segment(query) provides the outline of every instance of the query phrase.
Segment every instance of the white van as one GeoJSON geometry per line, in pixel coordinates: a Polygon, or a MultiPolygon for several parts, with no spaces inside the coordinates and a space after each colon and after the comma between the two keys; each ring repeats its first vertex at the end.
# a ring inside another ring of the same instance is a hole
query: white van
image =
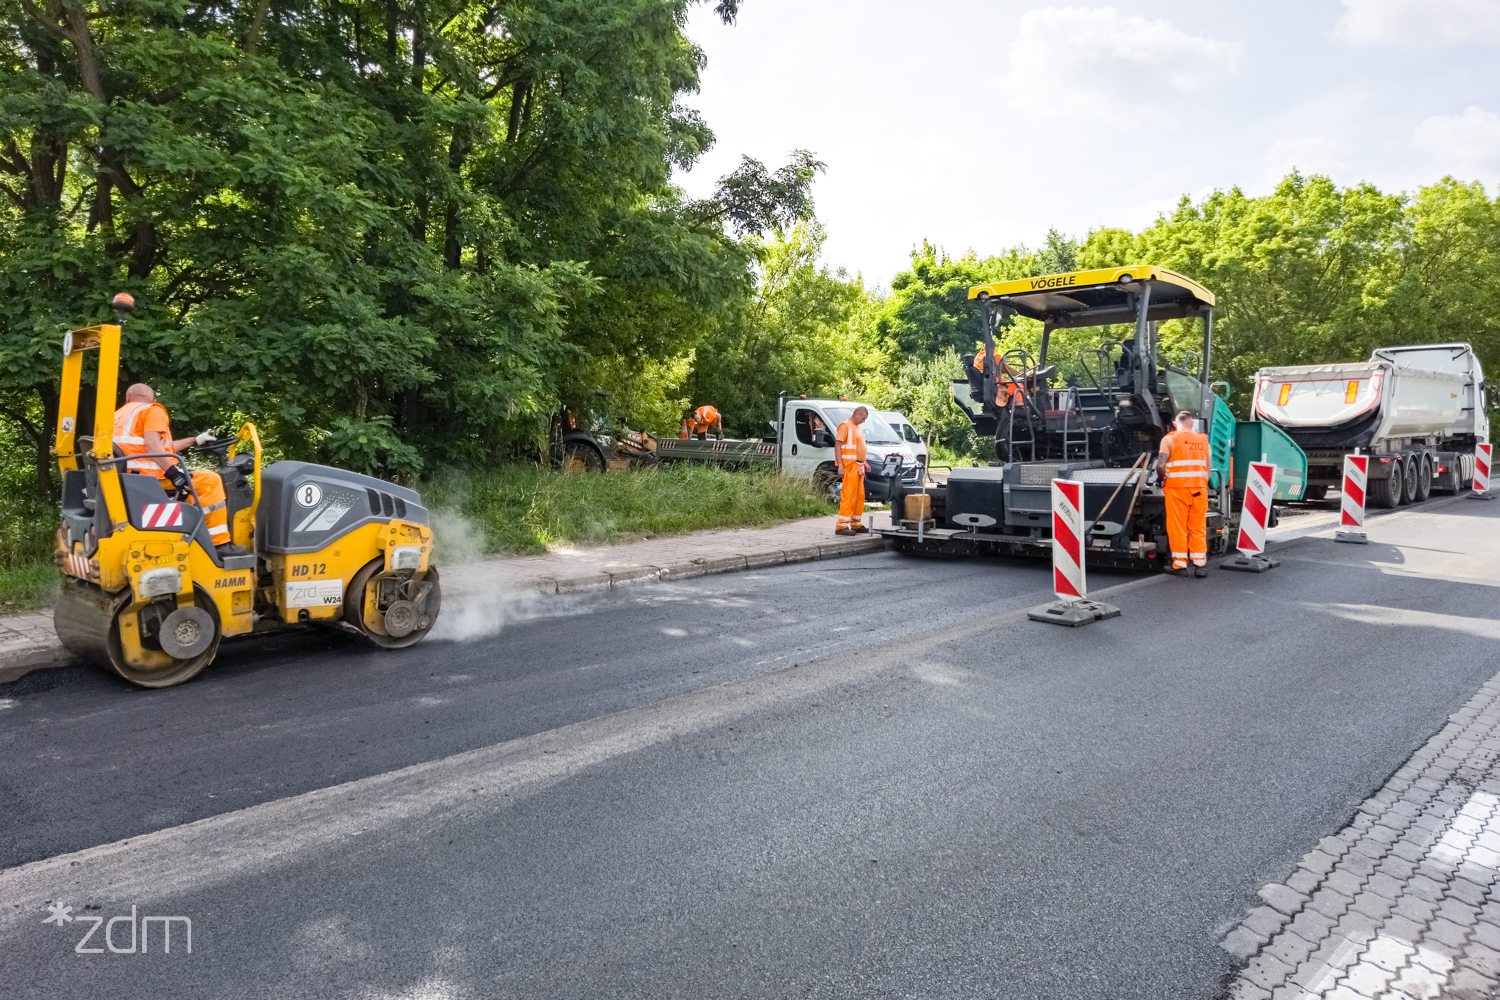
{"type": "Polygon", "coordinates": [[[901,413],[894,411],[883,411],[875,414],[900,435],[913,453],[917,462],[925,467],[928,462],[928,446],[912,423],[901,413]]]}
{"type": "Polygon", "coordinates": [[[810,479],[823,485],[835,485],[838,481],[834,458],[834,433],[838,425],[848,418],[857,407],[864,406],[871,414],[861,426],[867,444],[867,459],[871,465],[878,467],[894,456],[900,459],[903,481],[919,482],[919,464],[914,450],[901,433],[891,427],[874,407],[856,401],[794,398],[784,400],[778,428],[780,468],[789,476],[810,479]]]}

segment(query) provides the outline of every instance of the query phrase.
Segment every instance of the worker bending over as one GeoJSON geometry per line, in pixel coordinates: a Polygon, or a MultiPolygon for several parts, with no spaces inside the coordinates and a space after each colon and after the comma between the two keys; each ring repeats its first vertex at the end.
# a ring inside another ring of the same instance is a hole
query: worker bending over
{"type": "Polygon", "coordinates": [[[1168,535],[1172,558],[1172,573],[1186,576],[1188,561],[1193,563],[1195,577],[1206,577],[1206,523],[1210,461],[1208,436],[1193,430],[1195,417],[1185,409],[1175,416],[1175,430],[1162,438],[1157,466],[1158,474],[1165,495],[1168,535]]]}
{"type": "Polygon", "coordinates": [[[203,506],[204,521],[214,545],[229,554],[239,554],[239,547],[232,546],[227,514],[225,490],[220,476],[213,471],[191,470],[192,491],[188,490],[189,472],[179,460],[173,457],[180,449],[195,444],[203,444],[215,437],[210,430],[193,437],[172,440],[168,412],[156,401],[153,389],[148,384],[136,383],[126,390],[125,403],[114,415],[113,442],[127,458],[126,472],[156,476],[190,498],[193,491],[203,506]]]}
{"type": "Polygon", "coordinates": [[[996,347],[993,353],[992,373],[996,382],[996,404],[1001,408],[1007,408],[1013,398],[1018,405],[1024,401],[1021,383],[1022,374],[1016,371],[1003,359],[1000,348],[996,347]]]}
{"type": "Polygon", "coordinates": [[[724,436],[721,415],[713,405],[705,405],[700,407],[682,421],[680,438],[685,440],[694,437],[703,441],[711,429],[716,439],[722,440],[724,436]]]}
{"type": "Polygon", "coordinates": [[[858,405],[849,418],[837,426],[835,457],[842,483],[839,514],[835,533],[843,535],[869,532],[862,522],[865,497],[865,475],[868,468],[866,442],[860,426],[868,418],[868,408],[858,405]]]}

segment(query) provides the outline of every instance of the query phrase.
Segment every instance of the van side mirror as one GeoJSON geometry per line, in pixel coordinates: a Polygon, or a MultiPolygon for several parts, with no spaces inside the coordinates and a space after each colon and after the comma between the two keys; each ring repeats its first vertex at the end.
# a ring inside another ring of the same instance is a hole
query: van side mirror
{"type": "Polygon", "coordinates": [[[825,448],[830,448],[834,446],[835,440],[832,434],[825,429],[816,431],[813,434],[812,443],[814,447],[825,448]]]}

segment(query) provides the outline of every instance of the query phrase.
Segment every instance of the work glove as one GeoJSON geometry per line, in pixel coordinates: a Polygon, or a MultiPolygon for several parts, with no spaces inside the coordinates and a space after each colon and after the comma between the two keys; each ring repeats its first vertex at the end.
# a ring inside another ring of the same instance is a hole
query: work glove
{"type": "Polygon", "coordinates": [[[194,440],[197,445],[203,445],[211,441],[215,440],[215,433],[209,429],[197,435],[194,440]]]}
{"type": "Polygon", "coordinates": [[[165,471],[165,478],[176,490],[183,494],[188,493],[189,483],[189,476],[180,464],[174,464],[165,471]]]}

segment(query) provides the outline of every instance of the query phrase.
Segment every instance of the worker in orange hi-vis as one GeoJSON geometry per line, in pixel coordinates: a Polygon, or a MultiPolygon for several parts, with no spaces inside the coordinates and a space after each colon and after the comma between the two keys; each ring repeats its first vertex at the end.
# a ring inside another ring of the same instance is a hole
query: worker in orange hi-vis
{"type": "Polygon", "coordinates": [[[998,406],[1005,408],[1013,398],[1018,405],[1023,402],[1022,388],[1019,382],[1021,375],[1012,368],[1003,358],[999,346],[994,349],[994,363],[992,367],[992,373],[996,379],[997,389],[996,401],[998,406]]]}
{"type": "Polygon", "coordinates": [[[703,405],[683,420],[679,437],[684,440],[694,437],[700,440],[705,440],[707,434],[711,429],[717,439],[722,440],[724,436],[721,416],[718,410],[711,405],[703,405]]]}
{"type": "Polygon", "coordinates": [[[1175,430],[1162,438],[1157,463],[1158,477],[1165,495],[1168,535],[1172,559],[1172,573],[1186,577],[1190,561],[1193,565],[1193,576],[1207,577],[1206,557],[1207,553],[1206,526],[1210,462],[1210,448],[1208,436],[1194,430],[1195,417],[1185,409],[1175,416],[1175,430]]]}
{"type": "Polygon", "coordinates": [[[859,426],[868,418],[868,408],[859,405],[848,419],[838,425],[835,436],[836,442],[835,458],[842,481],[839,515],[835,533],[842,535],[867,533],[869,529],[862,524],[865,496],[865,475],[868,468],[867,461],[866,440],[859,426]]]}
{"type": "MultiPolygon", "coordinates": [[[[215,436],[208,430],[196,436],[174,440],[171,435],[169,416],[165,408],[156,401],[153,389],[148,384],[138,383],[127,388],[124,405],[116,411],[113,427],[113,442],[127,458],[126,473],[153,475],[191,499],[188,469],[172,456],[180,449],[193,444],[204,444],[215,436]]],[[[227,513],[227,498],[221,478],[212,471],[191,470],[191,483],[198,500],[203,505],[204,521],[213,544],[226,554],[241,554],[240,548],[232,545],[227,513]]]]}

